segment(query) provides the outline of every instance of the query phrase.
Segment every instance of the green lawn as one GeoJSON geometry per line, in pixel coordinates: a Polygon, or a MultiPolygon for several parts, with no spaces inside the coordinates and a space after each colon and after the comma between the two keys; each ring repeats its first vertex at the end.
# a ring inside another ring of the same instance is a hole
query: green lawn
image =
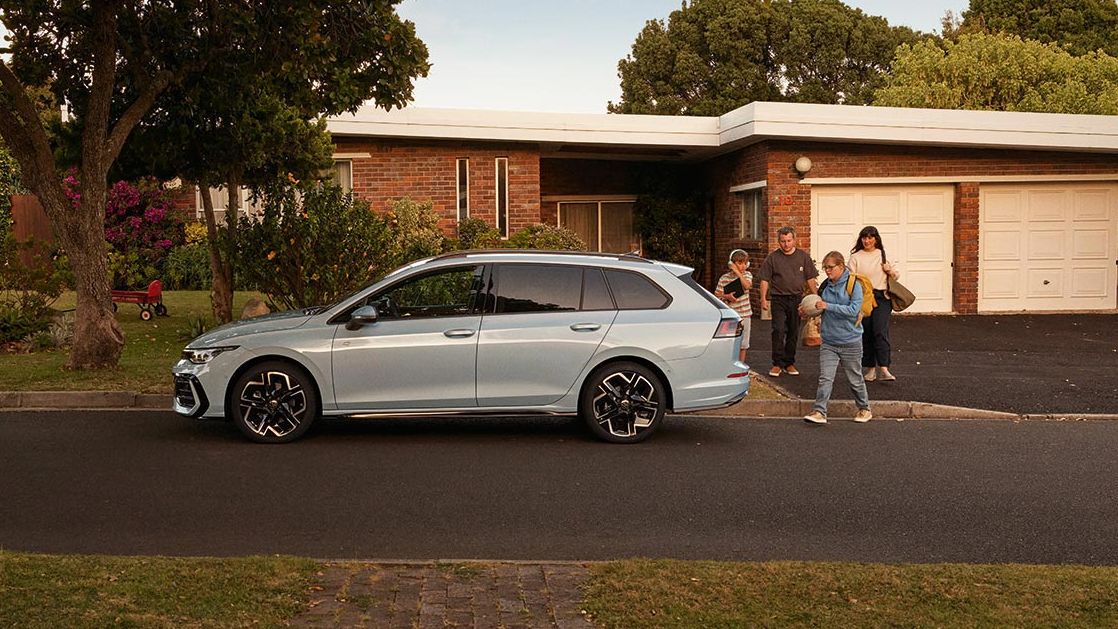
{"type": "MultiPolygon", "coordinates": [[[[150,393],[169,393],[171,389],[170,369],[178,359],[187,342],[179,334],[188,327],[188,317],[206,316],[212,320],[208,291],[173,291],[164,293],[164,303],[168,310],[168,317],[156,317],[146,322],[140,319],[138,306],[134,304],[118,304],[117,318],[125,333],[125,345],[118,368],[110,371],[74,372],[63,370],[69,350],[59,350],[26,354],[0,354],[0,391],[31,390],[123,390],[150,393]]],[[[234,315],[238,316],[248,298],[259,297],[259,293],[237,292],[234,301],[234,315]]],[[[66,293],[53,305],[57,309],[64,310],[74,308],[74,293],[66,293]]]]}
{"type": "Polygon", "coordinates": [[[30,555],[0,551],[0,626],[29,628],[88,627],[279,627],[305,607],[306,590],[317,563],[308,560],[285,557],[192,558],[30,555]]]}
{"type": "Polygon", "coordinates": [[[599,626],[617,629],[727,627],[1118,627],[1118,567],[933,564],[929,565],[904,565],[792,562],[748,563],[662,561],[636,561],[610,562],[594,566],[584,606],[599,626]]]}
{"type": "MultiPolygon", "coordinates": [[[[614,629],[722,627],[1118,627],[1118,567],[937,564],[910,565],[800,562],[740,563],[630,560],[593,564],[582,605],[597,626],[614,629]]],[[[324,564],[292,557],[192,558],[39,555],[0,551],[0,627],[282,627],[307,608],[312,595],[311,576],[324,564]]],[[[478,574],[476,564],[446,565],[464,578],[478,574]]]]}

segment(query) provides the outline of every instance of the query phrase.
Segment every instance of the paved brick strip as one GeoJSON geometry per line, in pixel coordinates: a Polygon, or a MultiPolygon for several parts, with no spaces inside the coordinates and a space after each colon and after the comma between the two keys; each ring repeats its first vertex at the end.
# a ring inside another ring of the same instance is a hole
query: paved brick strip
{"type": "Polygon", "coordinates": [[[435,628],[454,627],[477,629],[497,628],[510,629],[584,629],[593,627],[580,608],[582,597],[581,586],[589,579],[589,569],[582,564],[483,563],[427,564],[390,564],[331,562],[317,574],[310,587],[310,606],[290,624],[295,627],[435,628]]]}

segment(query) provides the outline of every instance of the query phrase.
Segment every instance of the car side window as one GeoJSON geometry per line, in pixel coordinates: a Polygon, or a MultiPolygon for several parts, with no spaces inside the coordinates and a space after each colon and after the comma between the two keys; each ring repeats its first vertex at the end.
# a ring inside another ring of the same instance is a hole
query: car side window
{"type": "Polygon", "coordinates": [[[582,268],[575,267],[529,264],[524,265],[508,264],[498,266],[496,313],[514,313],[564,311],[576,311],[580,307],[582,288],[582,268]]]}
{"type": "Polygon", "coordinates": [[[585,311],[602,310],[614,310],[615,306],[604,277],[602,270],[597,268],[589,268],[584,270],[583,277],[583,288],[581,309],[585,311]]]}
{"type": "Polygon", "coordinates": [[[611,291],[619,309],[625,310],[636,309],[659,309],[667,306],[670,301],[669,296],[653,282],[643,275],[631,272],[614,270],[604,270],[611,291]]]}
{"type": "Polygon", "coordinates": [[[409,279],[385,291],[369,298],[365,303],[377,307],[379,318],[385,320],[437,317],[465,316],[475,313],[480,303],[480,294],[483,290],[481,265],[446,269],[409,279]]]}

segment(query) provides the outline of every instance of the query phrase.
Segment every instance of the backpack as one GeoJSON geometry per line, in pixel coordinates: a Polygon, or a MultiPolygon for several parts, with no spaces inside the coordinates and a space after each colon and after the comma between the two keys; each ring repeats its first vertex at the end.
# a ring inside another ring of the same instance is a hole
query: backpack
{"type": "MultiPolygon", "coordinates": [[[[863,318],[870,315],[877,304],[869,278],[863,275],[855,274],[851,272],[848,277],[846,285],[846,293],[848,297],[852,295],[855,283],[860,284],[863,292],[863,300],[860,311],[855,320],[855,327],[861,324],[863,318]]],[[[830,279],[826,279],[819,287],[819,294],[823,292],[824,287],[830,283],[830,279]]]]}

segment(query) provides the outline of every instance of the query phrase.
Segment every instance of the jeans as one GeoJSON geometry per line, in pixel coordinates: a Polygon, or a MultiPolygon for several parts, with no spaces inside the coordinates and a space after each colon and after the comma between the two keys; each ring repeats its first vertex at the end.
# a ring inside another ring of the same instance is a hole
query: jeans
{"type": "Polygon", "coordinates": [[[891,348],[889,336],[889,329],[892,306],[891,301],[885,299],[885,291],[874,289],[874,294],[877,304],[868,317],[863,318],[863,348],[862,367],[867,369],[880,366],[887,367],[891,365],[891,348]]]}
{"type": "Polygon", "coordinates": [[[831,345],[824,341],[819,350],[820,372],[816,399],[812,408],[826,416],[828,403],[830,399],[837,368],[841,364],[850,387],[856,404],[859,409],[869,409],[868,393],[861,369],[862,351],[862,343],[858,342],[847,345],[831,345]]]}
{"type": "Polygon", "coordinates": [[[785,368],[794,364],[795,360],[799,329],[799,319],[798,308],[800,301],[800,297],[795,295],[770,295],[771,311],[772,316],[771,327],[772,365],[785,368]]]}

